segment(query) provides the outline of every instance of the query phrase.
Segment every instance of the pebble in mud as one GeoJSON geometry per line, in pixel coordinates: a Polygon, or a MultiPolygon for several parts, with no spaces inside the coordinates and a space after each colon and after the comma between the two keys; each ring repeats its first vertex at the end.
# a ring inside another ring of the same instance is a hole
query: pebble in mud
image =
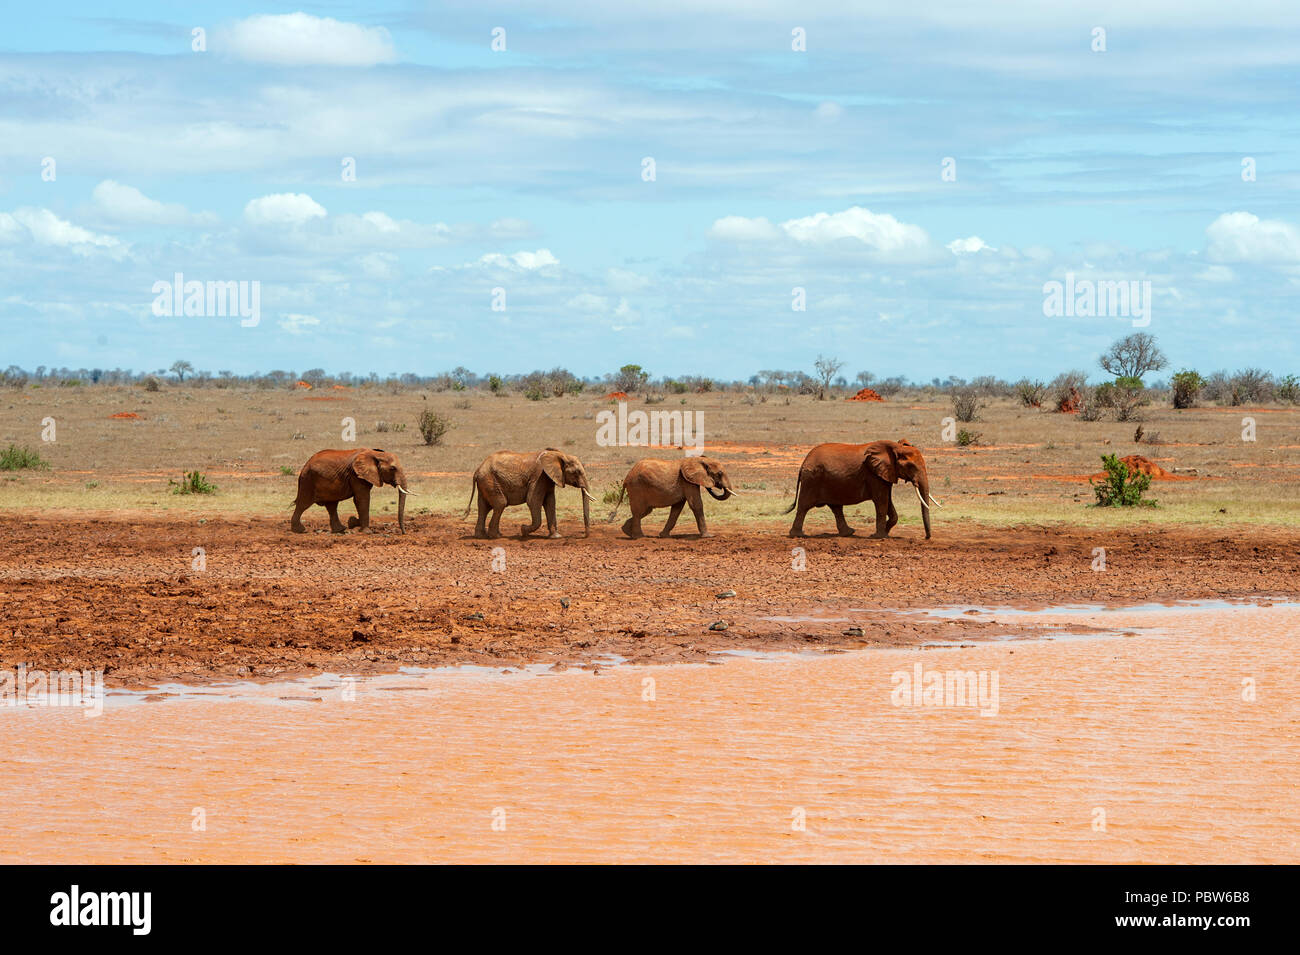
{"type": "Polygon", "coordinates": [[[719,599],[726,599],[738,596],[735,590],[728,589],[718,593],[714,596],[719,599]]]}
{"type": "Polygon", "coordinates": [[[718,621],[710,625],[709,630],[712,631],[724,631],[728,629],[728,624],[724,621],[718,621]]]}

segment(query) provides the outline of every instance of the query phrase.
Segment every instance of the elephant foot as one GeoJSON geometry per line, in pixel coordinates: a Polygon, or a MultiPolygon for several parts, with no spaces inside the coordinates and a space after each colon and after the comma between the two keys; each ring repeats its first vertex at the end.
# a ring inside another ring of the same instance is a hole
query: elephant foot
{"type": "Polygon", "coordinates": [[[856,528],[847,527],[838,529],[839,536],[846,537],[854,536],[856,532],[856,528]]]}
{"type": "Polygon", "coordinates": [[[886,539],[890,536],[887,531],[885,532],[877,532],[871,535],[869,539],[877,540],[881,540],[886,539]]]}
{"type": "Polygon", "coordinates": [[[347,528],[355,528],[361,525],[360,519],[355,516],[348,518],[347,528]]]}
{"type": "Polygon", "coordinates": [[[528,538],[537,528],[521,524],[519,530],[520,538],[528,538]]]}
{"type": "Polygon", "coordinates": [[[713,538],[714,534],[712,532],[705,531],[698,533],[698,537],[703,538],[713,538]]]}
{"type": "Polygon", "coordinates": [[[802,538],[806,538],[807,535],[801,530],[793,530],[793,529],[789,532],[788,537],[798,539],[802,538]]]}
{"type": "Polygon", "coordinates": [[[341,535],[346,533],[346,529],[342,525],[337,527],[331,527],[331,533],[341,535]]]}
{"type": "Polygon", "coordinates": [[[548,538],[553,540],[562,539],[564,536],[557,531],[552,531],[548,536],[548,538]]]}
{"type": "Polygon", "coordinates": [[[301,534],[306,532],[306,528],[300,524],[291,525],[291,532],[301,534]]]}
{"type": "Polygon", "coordinates": [[[661,531],[657,536],[660,538],[667,538],[671,537],[671,531],[666,529],[661,531]]]}

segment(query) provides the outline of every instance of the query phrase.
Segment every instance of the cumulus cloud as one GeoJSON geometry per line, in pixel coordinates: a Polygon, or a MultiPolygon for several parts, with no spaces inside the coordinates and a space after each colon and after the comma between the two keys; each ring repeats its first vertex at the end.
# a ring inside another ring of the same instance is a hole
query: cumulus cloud
{"type": "Polygon", "coordinates": [[[269,195],[252,200],[245,206],[244,217],[252,225],[299,225],[317,218],[323,218],[327,215],[326,210],[308,195],[295,193],[283,193],[269,195]]]}
{"type": "Polygon", "coordinates": [[[217,31],[215,48],[227,51],[245,60],[285,65],[371,66],[396,61],[396,56],[390,32],[382,27],[369,27],[297,12],[283,15],[256,15],[236,22],[228,28],[217,31]]]}
{"type": "Polygon", "coordinates": [[[978,236],[971,236],[966,238],[960,238],[948,243],[946,247],[955,254],[970,254],[986,250],[993,251],[998,251],[987,244],[978,236]]]}
{"type": "Polygon", "coordinates": [[[559,265],[559,260],[547,249],[541,249],[535,252],[522,251],[511,255],[496,253],[487,254],[479,259],[479,264],[516,270],[533,271],[547,267],[559,265]]]}
{"type": "Polygon", "coordinates": [[[184,205],[177,203],[164,203],[150,198],[136,188],[107,179],[100,182],[93,191],[92,198],[96,212],[107,221],[124,225],[182,225],[211,224],[217,221],[216,216],[210,213],[192,214],[184,205]]]}
{"type": "Polygon", "coordinates": [[[1265,220],[1245,211],[1221,214],[1206,230],[1208,242],[1207,254],[1210,259],[1217,262],[1270,263],[1287,263],[1300,262],[1300,229],[1289,223],[1278,220],[1265,220]]]}
{"type": "Polygon", "coordinates": [[[855,240],[882,257],[901,258],[915,258],[929,255],[933,250],[929,235],[919,226],[901,222],[891,215],[874,213],[867,209],[855,206],[843,211],[834,213],[820,212],[809,216],[788,220],[777,227],[764,217],[726,216],[715,221],[707,234],[712,238],[735,242],[771,241],[785,236],[802,245],[829,245],[848,240],[855,240]]]}
{"type": "Polygon", "coordinates": [[[9,214],[0,214],[0,237],[8,241],[30,240],[39,245],[68,248],[81,254],[98,249],[121,251],[122,245],[117,238],[95,233],[61,218],[46,208],[22,207],[9,214]]]}

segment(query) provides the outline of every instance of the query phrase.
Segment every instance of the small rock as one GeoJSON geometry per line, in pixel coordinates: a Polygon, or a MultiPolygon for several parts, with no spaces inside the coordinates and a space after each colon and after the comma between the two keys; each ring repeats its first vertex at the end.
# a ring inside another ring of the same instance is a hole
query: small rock
{"type": "Polygon", "coordinates": [[[561,608],[568,609],[570,605],[569,598],[561,598],[560,600],[561,608]]]}
{"type": "Polygon", "coordinates": [[[353,630],[351,638],[353,642],[370,642],[370,636],[359,630],[353,630]]]}
{"type": "Polygon", "coordinates": [[[723,621],[717,621],[708,628],[711,631],[724,631],[728,629],[727,623],[723,621]]]}
{"type": "Polygon", "coordinates": [[[864,632],[862,628],[858,627],[851,627],[843,631],[843,635],[858,637],[862,637],[864,632]]]}
{"type": "Polygon", "coordinates": [[[484,614],[480,612],[475,612],[463,618],[467,620],[480,621],[484,620],[484,614]]]}
{"type": "Polygon", "coordinates": [[[736,591],[729,589],[716,594],[717,599],[725,599],[737,596],[736,591]]]}
{"type": "Polygon", "coordinates": [[[369,622],[373,619],[370,615],[364,612],[358,612],[358,622],[369,622]]]}

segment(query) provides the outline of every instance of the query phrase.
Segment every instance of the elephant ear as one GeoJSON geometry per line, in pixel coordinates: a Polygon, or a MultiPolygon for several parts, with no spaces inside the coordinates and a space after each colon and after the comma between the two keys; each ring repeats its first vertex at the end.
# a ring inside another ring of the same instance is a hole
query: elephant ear
{"type": "Polygon", "coordinates": [[[697,458],[688,458],[681,463],[680,474],[684,480],[702,487],[711,487],[713,483],[702,463],[697,458]]]}
{"type": "Polygon", "coordinates": [[[353,457],[351,465],[355,474],[363,480],[375,487],[381,486],[381,478],[379,472],[378,460],[372,451],[362,451],[353,457]]]}
{"type": "Polygon", "coordinates": [[[559,454],[552,451],[542,452],[539,461],[541,471],[547,475],[557,487],[561,488],[565,487],[564,476],[559,454]]]}
{"type": "Polygon", "coordinates": [[[878,477],[890,484],[898,483],[898,475],[896,451],[890,442],[880,441],[867,445],[865,452],[865,459],[868,466],[878,477]]]}

